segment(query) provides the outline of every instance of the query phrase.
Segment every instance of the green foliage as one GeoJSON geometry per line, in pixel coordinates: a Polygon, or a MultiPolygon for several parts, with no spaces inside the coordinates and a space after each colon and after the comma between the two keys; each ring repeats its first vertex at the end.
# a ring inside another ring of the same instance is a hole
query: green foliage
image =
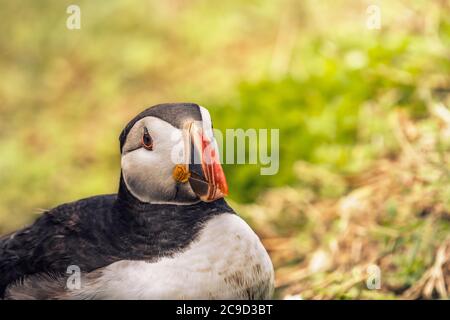
{"type": "MultiPolygon", "coordinates": [[[[252,179],[259,171],[253,167],[230,166],[226,168],[231,177],[231,190],[239,190],[243,185],[246,192],[235,195],[235,199],[242,201],[250,201],[265,188],[294,183],[293,165],[296,160],[301,159],[330,168],[341,173],[352,173],[362,171],[373,159],[392,151],[390,128],[386,122],[390,111],[396,108],[404,108],[416,117],[423,117],[427,111],[417,83],[433,76],[445,77],[450,67],[450,60],[426,51],[418,52],[416,47],[421,38],[412,36],[391,40],[384,34],[368,42],[361,42],[359,38],[340,39],[339,48],[327,49],[329,38],[314,38],[309,44],[297,49],[296,54],[307,56],[307,61],[306,70],[300,70],[297,75],[295,69],[280,79],[266,78],[256,82],[245,82],[239,86],[238,97],[219,109],[213,109],[214,115],[220,120],[219,128],[280,128],[280,172],[275,176],[264,176],[252,179]],[[414,59],[410,56],[426,54],[428,59],[414,59]],[[307,70],[307,65],[321,66],[317,69],[307,70]],[[382,148],[374,142],[375,138],[383,142],[382,148]],[[226,114],[240,115],[230,117],[226,114]]],[[[293,60],[298,57],[293,53],[293,60]]]]}

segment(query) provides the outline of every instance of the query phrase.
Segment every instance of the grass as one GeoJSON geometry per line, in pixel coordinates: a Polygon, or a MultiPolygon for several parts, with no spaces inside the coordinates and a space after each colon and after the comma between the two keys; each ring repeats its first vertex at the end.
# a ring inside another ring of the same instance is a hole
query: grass
{"type": "Polygon", "coordinates": [[[450,124],[448,117],[450,113],[447,109],[443,118],[437,116],[414,122],[399,111],[392,123],[392,130],[396,131],[400,153],[377,160],[369,169],[356,175],[335,177],[335,173],[325,172],[323,168],[299,161],[294,168],[298,174],[299,184],[294,187],[275,189],[266,192],[257,203],[240,207],[263,237],[265,245],[269,249],[277,271],[277,292],[279,297],[300,297],[306,299],[337,299],[448,298],[450,285],[450,206],[448,194],[450,179],[447,165],[450,153],[441,154],[438,140],[442,141],[449,132],[450,124]],[[379,290],[369,290],[366,283],[371,274],[369,268],[373,265],[379,266],[381,273],[381,286],[379,290]],[[335,192],[324,192],[329,189],[335,192]]]}

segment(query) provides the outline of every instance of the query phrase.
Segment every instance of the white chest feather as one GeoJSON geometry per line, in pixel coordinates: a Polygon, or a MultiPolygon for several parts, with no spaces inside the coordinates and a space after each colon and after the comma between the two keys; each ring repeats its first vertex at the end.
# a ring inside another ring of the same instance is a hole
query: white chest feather
{"type": "Polygon", "coordinates": [[[188,248],[170,257],[163,258],[153,263],[142,261],[119,261],[95,272],[99,277],[89,277],[82,289],[75,293],[75,298],[120,299],[262,299],[271,297],[273,289],[273,268],[269,256],[256,235],[242,219],[235,215],[223,214],[215,217],[208,221],[198,237],[188,248]]]}

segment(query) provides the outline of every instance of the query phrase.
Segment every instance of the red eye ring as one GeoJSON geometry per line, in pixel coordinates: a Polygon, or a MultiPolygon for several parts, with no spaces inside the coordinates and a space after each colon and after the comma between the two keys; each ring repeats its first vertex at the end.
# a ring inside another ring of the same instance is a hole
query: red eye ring
{"type": "Polygon", "coordinates": [[[146,149],[149,150],[153,150],[153,140],[146,127],[144,127],[144,132],[141,141],[142,146],[146,149]]]}

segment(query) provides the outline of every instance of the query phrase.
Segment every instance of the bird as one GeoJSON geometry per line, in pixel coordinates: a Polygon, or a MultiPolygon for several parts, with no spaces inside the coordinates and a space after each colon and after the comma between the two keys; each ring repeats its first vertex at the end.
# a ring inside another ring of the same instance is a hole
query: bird
{"type": "Polygon", "coordinates": [[[271,299],[274,291],[274,269],[270,258],[260,239],[245,221],[229,206],[224,197],[228,195],[228,185],[221,165],[210,114],[207,109],[194,103],[164,103],[147,108],[130,121],[119,135],[121,171],[117,194],[99,195],[60,205],[46,211],[27,227],[0,237],[0,298],[13,300],[30,299],[78,300],[83,299],[127,300],[242,299],[258,300],[271,299]]]}

